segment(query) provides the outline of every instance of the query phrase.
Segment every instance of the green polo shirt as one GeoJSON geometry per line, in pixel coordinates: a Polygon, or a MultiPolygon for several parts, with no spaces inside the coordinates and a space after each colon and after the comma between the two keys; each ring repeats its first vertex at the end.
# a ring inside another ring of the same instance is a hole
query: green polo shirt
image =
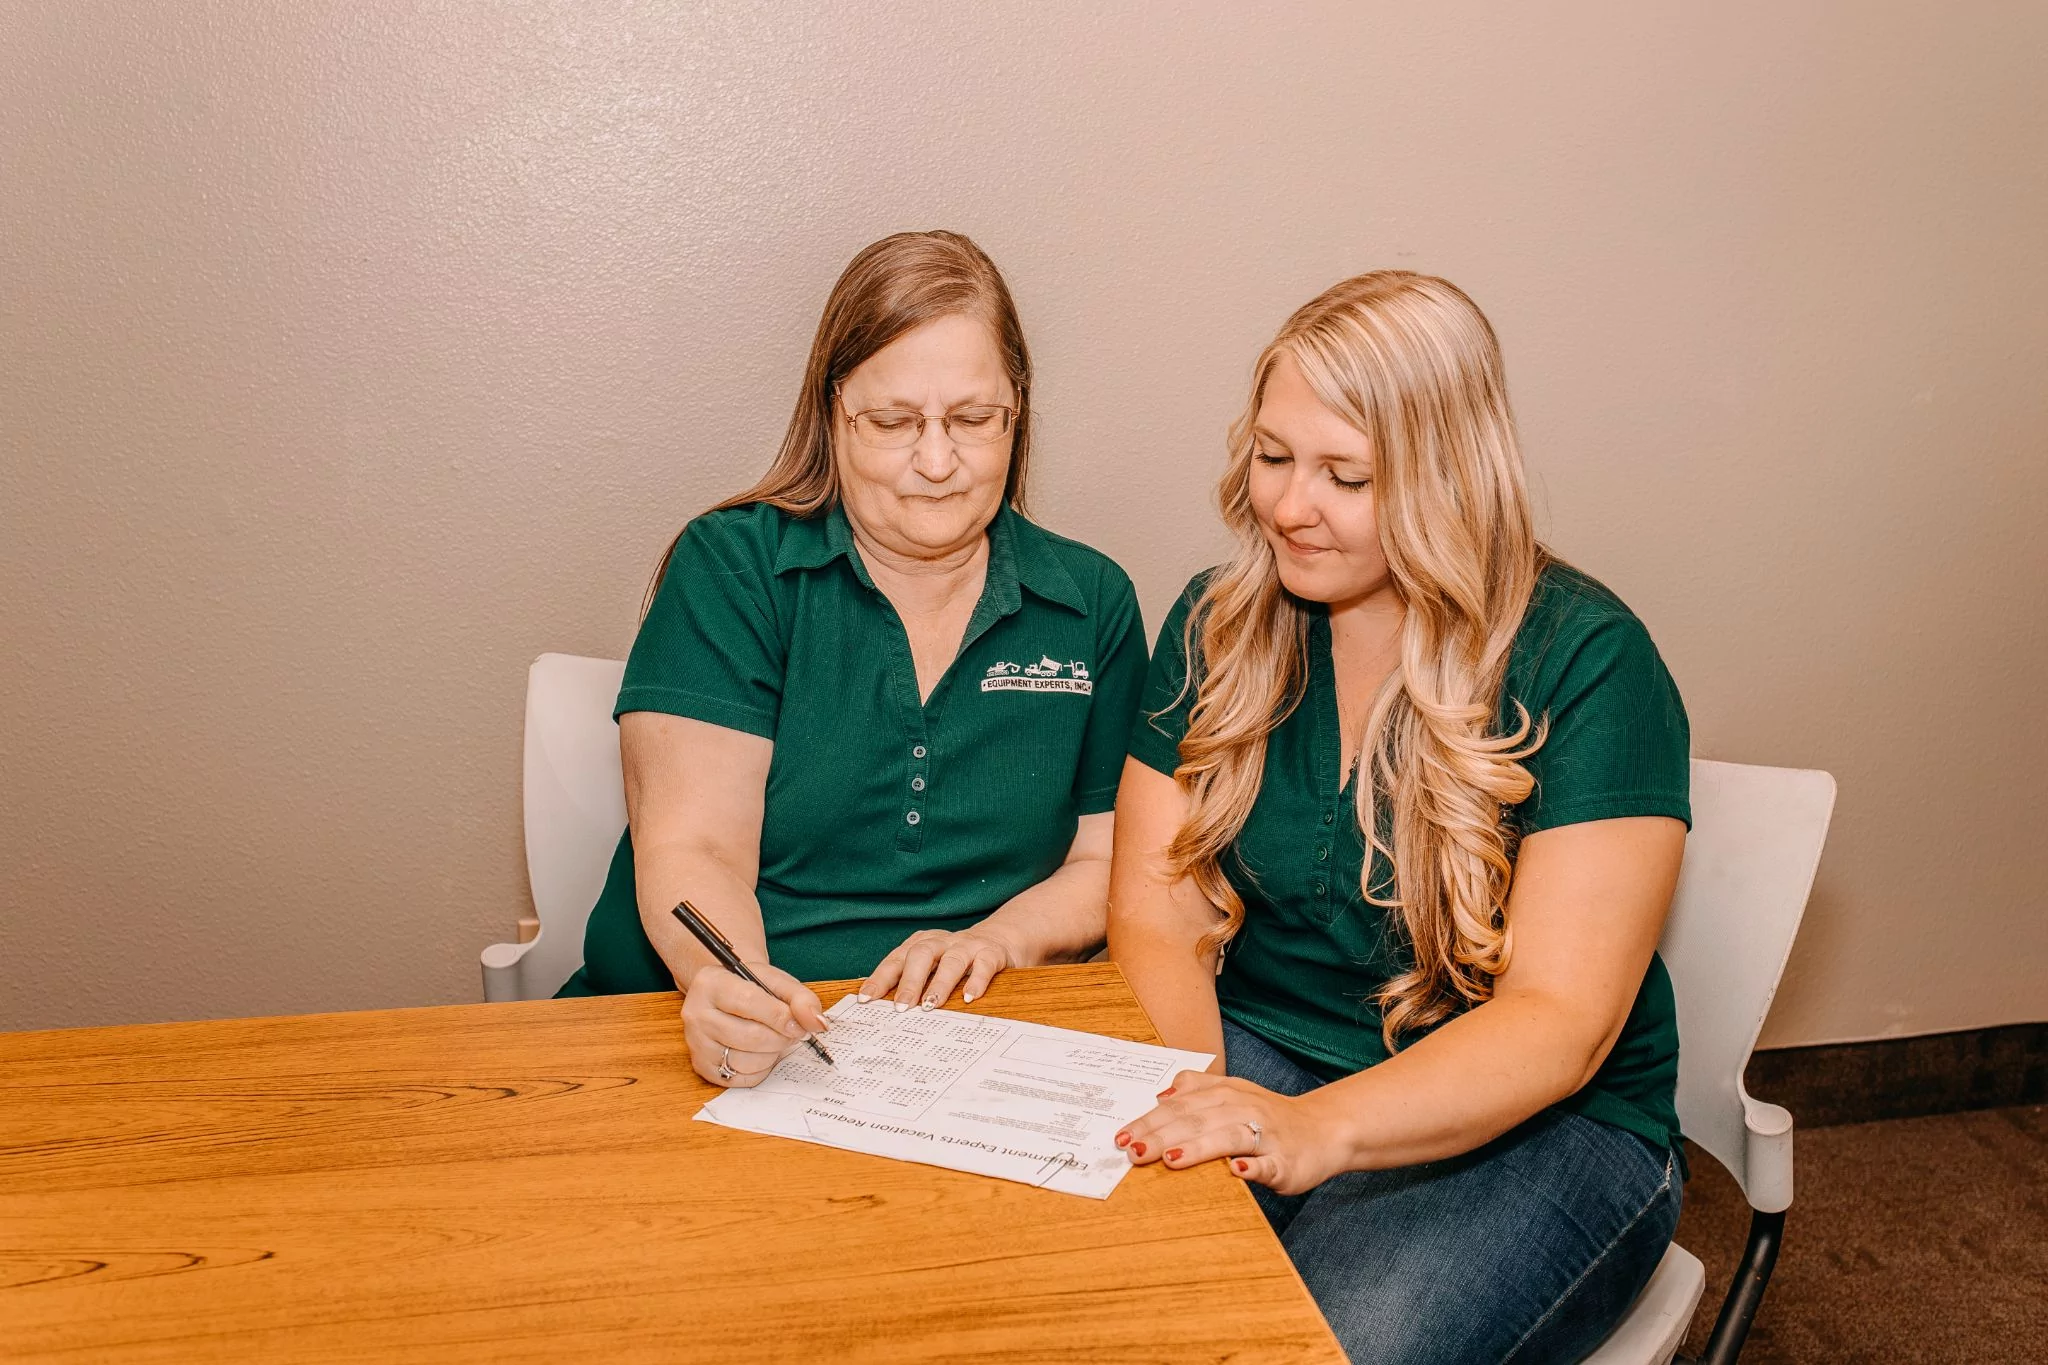
{"type": "MultiPolygon", "coordinates": [[[[1342,760],[1328,618],[1322,607],[1309,603],[1308,677],[1303,695],[1270,737],[1259,796],[1223,868],[1247,907],[1242,929],[1229,948],[1217,987],[1221,1013],[1329,1081],[1385,1060],[1374,993],[1398,971],[1403,951],[1390,939],[1389,912],[1367,901],[1360,885],[1366,846],[1342,760]]],[[[1689,822],[1689,725],[1676,688],[1642,623],[1606,587],[1567,566],[1545,568],[1511,650],[1498,723],[1506,729],[1518,701],[1550,724],[1546,741],[1525,763],[1536,783],[1530,797],[1504,814],[1521,835],[1568,824],[1627,816],[1668,816],[1689,822]]],[[[1653,957],[1621,1036],[1598,1074],[1563,1106],[1636,1133],[1659,1147],[1676,1144],[1677,1028],[1670,980],[1662,961],[1653,957]]],[[[1162,627],[1131,745],[1131,756],[1170,776],[1192,697],[1174,701],[1186,672],[1182,625],[1207,576],[1192,581],[1162,627]]],[[[1383,896],[1392,885],[1392,866],[1376,856],[1372,885],[1383,896]]]]}
{"type": "MultiPolygon", "coordinates": [[[[704,514],[688,524],[630,654],[615,714],[645,710],[680,715],[772,739],[756,889],[772,962],[804,980],[862,977],[916,929],[965,929],[1060,867],[1082,815],[1111,811],[1147,658],[1138,604],[1128,576],[1105,555],[1044,530],[1005,505],[990,527],[986,582],[953,663],[922,704],[907,635],[891,604],[874,586],[840,508],[806,520],[760,503],[704,514]]],[[[563,994],[672,990],[674,982],[639,923],[630,831],[625,832],[586,929],[585,962],[563,994]]]]}

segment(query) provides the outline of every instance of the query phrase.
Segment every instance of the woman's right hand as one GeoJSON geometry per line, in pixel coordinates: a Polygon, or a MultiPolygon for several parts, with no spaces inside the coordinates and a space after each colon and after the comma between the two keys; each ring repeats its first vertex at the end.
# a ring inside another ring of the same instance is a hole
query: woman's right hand
{"type": "Polygon", "coordinates": [[[769,964],[750,962],[748,966],[767,987],[766,991],[715,964],[700,968],[687,983],[681,1012],[689,1054],[695,1071],[711,1084],[737,1088],[757,1086],[789,1050],[800,1045],[807,1031],[823,1035],[830,1029],[817,996],[798,979],[769,964]],[[721,1075],[721,1065],[732,1075],[721,1075]]]}

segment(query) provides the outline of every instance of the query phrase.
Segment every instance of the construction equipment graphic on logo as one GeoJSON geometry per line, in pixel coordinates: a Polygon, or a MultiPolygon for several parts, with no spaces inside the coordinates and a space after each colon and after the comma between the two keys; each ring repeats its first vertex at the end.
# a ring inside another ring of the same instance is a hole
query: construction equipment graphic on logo
{"type": "Polygon", "coordinates": [[[1009,691],[1092,695],[1093,683],[1085,662],[1075,661],[1064,663],[1043,655],[1038,662],[1021,665],[1007,661],[997,662],[988,668],[980,686],[982,692],[1009,691]]]}

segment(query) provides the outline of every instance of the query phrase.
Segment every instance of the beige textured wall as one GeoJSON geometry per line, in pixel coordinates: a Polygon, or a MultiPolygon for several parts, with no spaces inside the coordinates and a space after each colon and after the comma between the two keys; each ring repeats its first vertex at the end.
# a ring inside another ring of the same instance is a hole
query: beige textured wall
{"type": "Polygon", "coordinates": [[[822,293],[852,250],[888,230],[946,224],[975,234],[1012,277],[1041,365],[1041,517],[1119,557],[1138,581],[1150,621],[1220,545],[1208,492],[1251,356],[1287,310],[1342,274],[1389,264],[1444,272],[1476,295],[1502,330],[1548,536],[1646,617],[1685,690],[1702,755],[1830,768],[1843,793],[1821,884],[1767,1039],[1794,1043],[2048,1017],[2048,920],[2038,852],[2048,495],[2048,197],[2040,5],[1203,5],[1079,5],[109,4],[0,2],[0,1029],[475,999],[478,948],[508,933],[524,901],[517,796],[523,666],[543,649],[621,655],[650,562],[682,519],[756,473],[779,431],[822,293]]]}

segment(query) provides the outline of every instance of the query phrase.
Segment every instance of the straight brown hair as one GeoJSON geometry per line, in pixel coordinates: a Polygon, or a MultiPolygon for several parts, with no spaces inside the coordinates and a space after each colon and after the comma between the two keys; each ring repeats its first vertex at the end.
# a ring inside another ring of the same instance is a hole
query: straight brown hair
{"type": "MultiPolygon", "coordinates": [[[[793,414],[777,455],[759,482],[709,511],[766,502],[805,519],[828,511],[840,498],[839,482],[830,444],[837,389],[847,376],[879,351],[915,328],[943,317],[963,314],[983,320],[990,328],[1018,396],[1004,500],[1024,512],[1030,437],[1030,360],[1015,302],[995,264],[970,238],[956,232],[935,230],[897,233],[868,245],[853,258],[832,288],[816,330],[793,414]]],[[[663,555],[643,600],[643,616],[653,603],[681,537],[680,531],[663,555]]]]}

